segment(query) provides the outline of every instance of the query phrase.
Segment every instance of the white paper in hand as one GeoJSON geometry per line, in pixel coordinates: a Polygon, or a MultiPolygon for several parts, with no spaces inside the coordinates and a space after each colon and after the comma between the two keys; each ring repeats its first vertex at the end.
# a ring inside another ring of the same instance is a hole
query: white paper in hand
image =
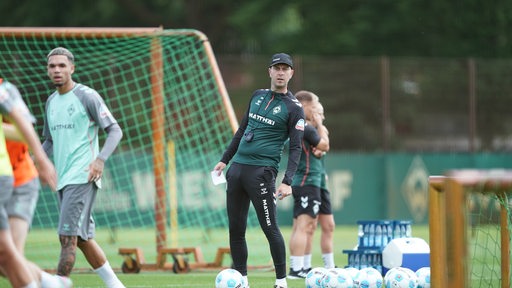
{"type": "Polygon", "coordinates": [[[211,171],[211,175],[212,181],[214,185],[218,185],[224,183],[226,183],[226,179],[223,171],[221,171],[220,175],[218,175],[218,171],[211,171]]]}

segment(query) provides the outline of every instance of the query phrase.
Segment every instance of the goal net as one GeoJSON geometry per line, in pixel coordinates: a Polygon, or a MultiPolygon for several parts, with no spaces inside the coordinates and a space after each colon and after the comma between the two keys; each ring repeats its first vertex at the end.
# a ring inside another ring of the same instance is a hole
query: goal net
{"type": "Polygon", "coordinates": [[[511,287],[511,254],[510,247],[512,224],[512,171],[506,170],[455,170],[448,173],[444,176],[430,176],[429,204],[430,210],[430,231],[432,287],[511,287]]]}
{"type": "MultiPolygon", "coordinates": [[[[98,193],[94,214],[97,227],[97,240],[106,252],[114,267],[118,267],[117,247],[141,247],[151,260],[160,247],[199,246],[228,246],[225,204],[225,185],[213,186],[209,173],[219,160],[238,125],[213,53],[207,38],[200,32],[193,30],[165,30],[157,28],[0,28],[0,65],[1,77],[16,84],[37,120],[36,129],[41,135],[45,101],[54,90],[46,72],[46,56],[51,49],[60,46],[68,48],[75,56],[74,80],[94,88],[100,93],[119,122],[124,134],[120,145],[105,165],[102,190],[98,193]],[[221,228],[222,234],[210,232],[221,228]]],[[[56,267],[60,250],[56,230],[58,218],[57,200],[54,193],[42,187],[26,249],[27,257],[43,267],[51,269],[56,267]]],[[[90,267],[83,259],[79,258],[75,267],[90,267]]],[[[252,213],[248,225],[258,225],[252,213]]],[[[100,133],[100,146],[106,134],[100,133]]]]}

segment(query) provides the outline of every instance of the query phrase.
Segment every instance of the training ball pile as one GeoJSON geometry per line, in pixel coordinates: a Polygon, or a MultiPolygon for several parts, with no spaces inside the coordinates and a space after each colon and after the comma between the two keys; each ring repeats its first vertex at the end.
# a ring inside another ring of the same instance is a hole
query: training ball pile
{"type": "Polygon", "coordinates": [[[215,287],[218,288],[245,288],[245,282],[243,277],[240,272],[236,271],[238,270],[228,268],[221,271],[217,274],[215,281],[215,287]]]}

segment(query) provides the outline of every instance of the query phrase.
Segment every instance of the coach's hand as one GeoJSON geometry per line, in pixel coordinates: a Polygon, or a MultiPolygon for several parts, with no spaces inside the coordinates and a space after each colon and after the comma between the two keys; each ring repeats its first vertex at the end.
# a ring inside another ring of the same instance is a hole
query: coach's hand
{"type": "Polygon", "coordinates": [[[213,171],[217,171],[217,176],[220,176],[222,171],[224,170],[227,165],[226,164],[222,162],[218,162],[216,166],[214,167],[213,171]]]}
{"type": "Polygon", "coordinates": [[[276,191],[276,193],[275,197],[280,200],[281,200],[288,196],[292,194],[292,190],[291,186],[283,183],[281,183],[276,191]]]}

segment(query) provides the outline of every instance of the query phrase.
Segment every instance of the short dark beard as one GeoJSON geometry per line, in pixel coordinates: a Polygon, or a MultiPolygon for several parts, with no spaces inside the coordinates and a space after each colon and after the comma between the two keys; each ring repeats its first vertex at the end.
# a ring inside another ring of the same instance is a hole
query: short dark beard
{"type": "Polygon", "coordinates": [[[54,86],[58,88],[58,87],[62,87],[64,85],[60,83],[54,83],[54,86]]]}

